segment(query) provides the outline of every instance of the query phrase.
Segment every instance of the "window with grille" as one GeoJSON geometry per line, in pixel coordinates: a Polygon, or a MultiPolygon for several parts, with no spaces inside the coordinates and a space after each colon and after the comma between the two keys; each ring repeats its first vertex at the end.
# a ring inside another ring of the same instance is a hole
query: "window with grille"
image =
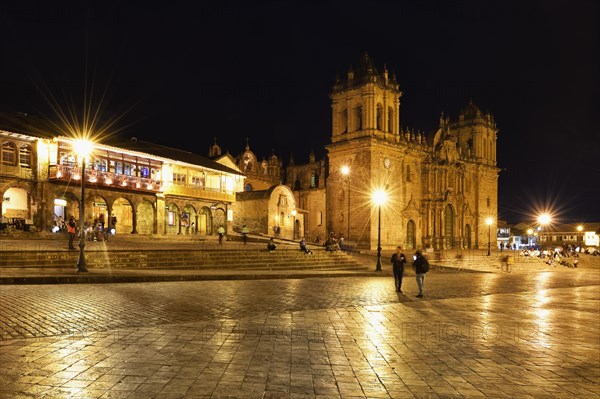
{"type": "Polygon", "coordinates": [[[26,168],[31,168],[32,166],[32,150],[31,146],[27,145],[25,145],[20,148],[19,157],[19,162],[21,167],[26,168]]]}
{"type": "Polygon", "coordinates": [[[14,143],[10,142],[4,142],[2,145],[2,165],[11,166],[15,166],[16,162],[16,147],[14,143]]]}

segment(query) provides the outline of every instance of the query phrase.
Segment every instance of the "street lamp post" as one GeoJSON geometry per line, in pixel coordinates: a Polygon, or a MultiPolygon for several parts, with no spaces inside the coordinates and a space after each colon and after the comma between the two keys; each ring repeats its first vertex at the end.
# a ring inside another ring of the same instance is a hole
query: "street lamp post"
{"type": "Polygon", "coordinates": [[[486,223],[488,226],[488,239],[487,256],[490,256],[491,254],[491,226],[493,223],[493,218],[489,217],[486,219],[486,223]]]}
{"type": "Polygon", "coordinates": [[[581,236],[583,230],[583,226],[582,225],[578,225],[577,228],[578,233],[577,236],[577,246],[580,247],[581,247],[581,243],[583,240],[581,236]]]}
{"type": "Polygon", "coordinates": [[[84,250],[85,246],[85,228],[84,224],[85,212],[85,165],[87,156],[91,153],[93,144],[89,141],[83,139],[75,141],[74,146],[75,151],[81,159],[81,191],[79,219],[80,224],[79,229],[80,229],[79,236],[79,256],[77,264],[77,272],[87,272],[87,270],[84,250]]]}
{"type": "Polygon", "coordinates": [[[296,231],[296,217],[297,213],[296,209],[293,209],[291,213],[293,217],[293,238],[294,240],[297,238],[296,231]]]}
{"type": "Polygon", "coordinates": [[[350,238],[350,185],[349,178],[350,168],[347,166],[343,166],[341,169],[341,173],[345,176],[346,176],[347,189],[348,193],[347,198],[348,205],[347,218],[347,232],[346,239],[349,240],[350,238]]]}
{"type": "Polygon", "coordinates": [[[382,272],[381,255],[381,206],[386,202],[387,198],[387,194],[384,190],[380,189],[373,193],[373,200],[376,205],[378,205],[378,224],[377,247],[377,260],[375,272],[382,272]]]}

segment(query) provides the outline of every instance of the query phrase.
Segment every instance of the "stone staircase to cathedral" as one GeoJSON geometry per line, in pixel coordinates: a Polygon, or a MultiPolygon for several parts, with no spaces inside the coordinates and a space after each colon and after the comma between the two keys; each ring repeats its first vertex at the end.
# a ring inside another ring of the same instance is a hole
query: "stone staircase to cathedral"
{"type": "MultiPolygon", "coordinates": [[[[368,269],[358,259],[341,251],[332,252],[319,248],[313,248],[313,254],[305,254],[297,249],[288,248],[278,249],[271,252],[265,249],[248,246],[250,248],[218,249],[204,249],[200,250],[188,249],[162,249],[86,251],[85,255],[87,267],[91,269],[132,269],[191,270],[282,270],[350,270],[359,271],[368,269]]],[[[5,250],[1,253],[0,268],[73,268],[77,263],[79,251],[51,250],[5,250]]]]}

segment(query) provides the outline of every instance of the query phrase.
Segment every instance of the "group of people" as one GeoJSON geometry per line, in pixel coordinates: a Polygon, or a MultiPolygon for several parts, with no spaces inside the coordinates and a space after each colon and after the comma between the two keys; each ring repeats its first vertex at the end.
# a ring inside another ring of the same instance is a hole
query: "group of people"
{"type": "MultiPolygon", "coordinates": [[[[429,262],[419,249],[417,250],[413,258],[413,269],[414,267],[419,293],[415,296],[418,298],[423,298],[425,276],[429,269],[429,262]]],[[[391,261],[393,268],[393,272],[395,283],[395,289],[397,293],[402,293],[402,283],[405,265],[407,261],[405,256],[402,252],[402,247],[398,246],[395,253],[391,256],[391,261]]]]}
{"type": "MultiPolygon", "coordinates": [[[[85,239],[92,241],[107,241],[109,229],[114,229],[118,220],[114,215],[110,219],[110,223],[108,228],[106,228],[106,223],[104,214],[101,213],[98,217],[94,219],[92,225],[88,224],[84,227],[85,239]]],[[[75,250],[74,242],[78,227],[75,218],[71,215],[64,224],[64,229],[68,235],[68,250],[75,250]]]]}
{"type": "Polygon", "coordinates": [[[343,243],[344,237],[343,239],[343,234],[341,235],[339,241],[338,239],[334,233],[332,231],[329,236],[327,240],[325,241],[324,246],[327,251],[335,251],[340,250],[343,243]]]}

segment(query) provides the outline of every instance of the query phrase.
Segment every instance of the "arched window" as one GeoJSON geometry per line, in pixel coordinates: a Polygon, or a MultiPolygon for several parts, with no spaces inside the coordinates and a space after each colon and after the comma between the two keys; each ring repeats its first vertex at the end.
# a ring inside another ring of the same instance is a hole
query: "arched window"
{"type": "Polygon", "coordinates": [[[355,130],[362,130],[363,126],[362,107],[360,106],[358,106],[355,110],[356,126],[355,124],[356,128],[355,130]]]}
{"type": "Polygon", "coordinates": [[[15,166],[16,164],[16,147],[14,143],[10,142],[7,141],[2,144],[2,165],[11,166],[15,166]]]}
{"type": "Polygon", "coordinates": [[[450,248],[454,248],[454,212],[451,205],[447,205],[444,212],[444,234],[445,248],[449,249],[450,248]]]}
{"type": "Polygon", "coordinates": [[[321,226],[323,221],[322,213],[321,211],[317,211],[316,216],[316,224],[317,226],[321,226]]]}
{"type": "Polygon", "coordinates": [[[318,185],[318,176],[315,170],[311,173],[310,184],[310,188],[316,188],[318,185]]]}
{"type": "Polygon", "coordinates": [[[376,116],[376,129],[381,130],[383,130],[383,125],[382,127],[383,119],[383,108],[381,104],[379,104],[377,105],[376,116]]]}
{"type": "Polygon", "coordinates": [[[250,183],[246,183],[244,187],[244,191],[248,192],[252,191],[252,185],[250,183]]]}
{"type": "Polygon", "coordinates": [[[387,132],[392,132],[393,130],[393,109],[392,107],[388,107],[387,118],[387,132]]]}
{"type": "Polygon", "coordinates": [[[25,146],[20,147],[19,162],[21,167],[30,169],[32,166],[32,150],[31,146],[27,145],[23,145],[25,146]]]}
{"type": "Polygon", "coordinates": [[[416,230],[414,221],[410,220],[407,224],[405,247],[409,249],[413,249],[416,248],[416,230]]]}
{"type": "Polygon", "coordinates": [[[342,111],[341,118],[341,131],[342,133],[346,133],[348,130],[348,111],[349,110],[345,109],[342,111]]]}

